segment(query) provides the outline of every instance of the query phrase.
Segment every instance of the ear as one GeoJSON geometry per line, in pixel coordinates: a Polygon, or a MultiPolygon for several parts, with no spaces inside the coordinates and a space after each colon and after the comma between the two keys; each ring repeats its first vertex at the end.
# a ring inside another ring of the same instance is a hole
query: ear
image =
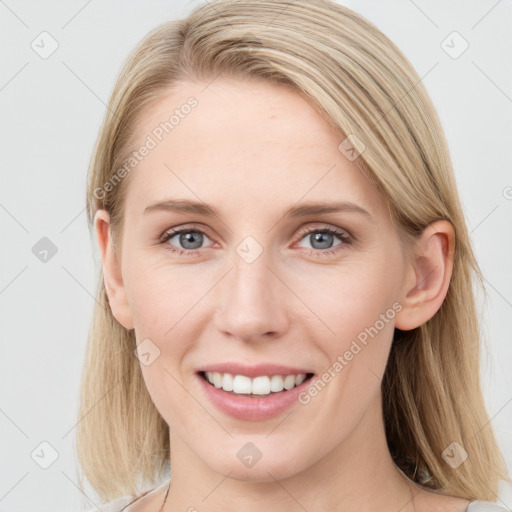
{"type": "Polygon", "coordinates": [[[404,283],[404,291],[401,302],[402,308],[396,316],[395,326],[401,330],[411,330],[423,324],[433,317],[442,305],[448,291],[453,268],[453,259],[455,244],[455,236],[453,226],[449,221],[440,220],[427,226],[415,245],[408,269],[408,276],[404,283]]]}
{"type": "Polygon", "coordinates": [[[129,330],[134,328],[133,321],[126,295],[126,292],[122,278],[120,262],[117,254],[113,247],[110,220],[110,216],[106,210],[101,209],[96,212],[94,219],[94,223],[98,244],[101,252],[104,283],[111,311],[116,320],[127,329],[129,330]]]}

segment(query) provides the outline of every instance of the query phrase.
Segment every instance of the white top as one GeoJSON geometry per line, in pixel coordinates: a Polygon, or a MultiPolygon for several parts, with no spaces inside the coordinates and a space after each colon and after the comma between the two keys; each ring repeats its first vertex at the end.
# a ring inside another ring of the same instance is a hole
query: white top
{"type": "Polygon", "coordinates": [[[469,503],[466,512],[510,512],[510,510],[503,507],[494,502],[482,501],[473,501],[469,503]]]}
{"type": "Polygon", "coordinates": [[[105,504],[98,505],[101,508],[95,508],[87,510],[86,512],[130,512],[128,506],[142,498],[143,496],[147,496],[151,494],[156,493],[163,488],[167,488],[170,482],[171,481],[167,480],[159,486],[145,492],[138,497],[128,495],[117,498],[105,504]]]}
{"type": "Polygon", "coordinates": [[[119,512],[132,502],[134,501],[134,498],[130,496],[123,496],[116,499],[106,504],[102,504],[100,508],[96,508],[87,510],[86,512],[119,512]]]}
{"type": "MultiPolygon", "coordinates": [[[[91,509],[85,512],[129,512],[128,506],[142,498],[142,497],[156,492],[169,485],[169,481],[167,481],[162,484],[138,497],[128,496],[122,496],[104,505],[101,505],[101,509],[97,508],[91,509]]],[[[503,507],[494,502],[482,501],[471,501],[467,507],[466,512],[512,512],[511,510],[503,507]]]]}

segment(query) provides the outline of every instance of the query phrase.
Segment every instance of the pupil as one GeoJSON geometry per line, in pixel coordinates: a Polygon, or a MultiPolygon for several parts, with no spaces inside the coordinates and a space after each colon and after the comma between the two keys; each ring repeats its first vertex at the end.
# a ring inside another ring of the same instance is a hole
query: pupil
{"type": "Polygon", "coordinates": [[[201,233],[195,232],[189,232],[180,235],[180,242],[184,248],[189,249],[196,249],[201,247],[201,240],[200,238],[198,243],[196,238],[196,245],[194,246],[194,237],[202,236],[201,235],[201,233]],[[188,242],[193,244],[192,246],[187,246],[188,242]]]}
{"type": "Polygon", "coordinates": [[[323,246],[319,247],[315,247],[316,248],[321,249],[325,249],[330,247],[330,243],[326,242],[324,237],[326,237],[329,242],[330,242],[333,235],[328,233],[317,233],[313,235],[313,237],[315,242],[318,242],[323,246]],[[324,245],[322,245],[322,240],[323,240],[324,245]]]}

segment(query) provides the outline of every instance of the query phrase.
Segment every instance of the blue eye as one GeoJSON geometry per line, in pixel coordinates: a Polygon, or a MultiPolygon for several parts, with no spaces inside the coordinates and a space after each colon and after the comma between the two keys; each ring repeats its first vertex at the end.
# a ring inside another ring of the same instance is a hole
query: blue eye
{"type": "MultiPolygon", "coordinates": [[[[336,254],[339,250],[343,250],[343,246],[352,243],[353,238],[345,231],[326,226],[321,228],[315,227],[303,232],[300,241],[309,238],[310,243],[316,245],[305,249],[313,249],[308,253],[313,256],[325,256],[329,254],[336,254]],[[338,238],[341,242],[332,246],[334,238],[338,238]]],[[[198,249],[201,249],[205,238],[210,239],[203,230],[197,227],[189,227],[180,229],[172,229],[161,236],[160,241],[166,249],[178,254],[183,255],[193,256],[198,254],[198,249]],[[175,237],[182,248],[177,247],[173,244],[169,243],[175,237]]]]}
{"type": "Polygon", "coordinates": [[[206,235],[204,231],[198,229],[184,228],[186,229],[172,230],[164,234],[164,235],[160,242],[166,245],[164,246],[172,252],[176,252],[180,254],[188,254],[196,252],[202,246],[203,240],[206,235]],[[181,249],[166,243],[176,237],[184,249],[181,249]]]}
{"type": "Polygon", "coordinates": [[[303,239],[309,239],[311,244],[318,244],[318,246],[311,248],[319,250],[313,251],[325,255],[325,253],[330,253],[332,254],[339,250],[335,248],[348,243],[350,243],[351,239],[349,235],[343,231],[341,231],[328,227],[320,229],[317,228],[307,231],[303,239]],[[333,237],[342,240],[339,244],[332,246],[333,237]]]}

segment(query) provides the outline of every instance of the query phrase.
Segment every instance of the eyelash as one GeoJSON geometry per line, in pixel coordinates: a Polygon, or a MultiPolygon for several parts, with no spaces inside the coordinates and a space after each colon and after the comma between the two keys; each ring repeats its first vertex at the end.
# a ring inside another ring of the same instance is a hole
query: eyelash
{"type": "MultiPolygon", "coordinates": [[[[311,228],[301,233],[300,241],[308,235],[316,232],[336,235],[342,242],[333,248],[321,250],[311,249],[308,255],[317,257],[326,256],[329,254],[335,255],[341,250],[343,250],[343,246],[351,244],[353,241],[353,237],[346,232],[328,226],[321,228],[311,228]]],[[[164,233],[159,239],[159,243],[163,245],[165,249],[173,253],[177,253],[184,256],[194,256],[198,254],[199,249],[190,250],[178,249],[167,243],[173,237],[182,233],[197,232],[202,234],[208,236],[206,232],[198,227],[191,226],[180,229],[172,229],[164,233]]]]}

